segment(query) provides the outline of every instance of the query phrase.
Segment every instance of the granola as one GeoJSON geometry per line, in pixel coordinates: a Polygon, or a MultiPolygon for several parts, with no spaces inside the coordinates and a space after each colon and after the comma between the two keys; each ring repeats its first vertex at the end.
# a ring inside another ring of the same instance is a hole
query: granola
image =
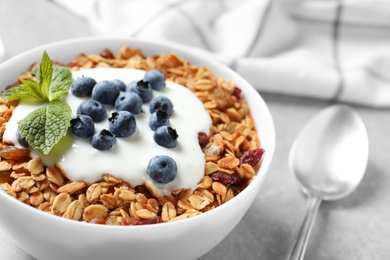
{"type": "MultiPolygon", "coordinates": [[[[66,173],[58,164],[53,167],[46,167],[39,158],[30,158],[28,150],[18,148],[2,140],[5,124],[10,118],[17,102],[0,100],[0,187],[10,195],[23,202],[45,212],[73,220],[99,224],[118,225],[139,225],[175,221],[198,215],[213,209],[232,199],[244,189],[255,177],[260,164],[260,159],[264,150],[260,148],[261,143],[247,103],[240,95],[240,91],[232,81],[218,78],[207,68],[194,65],[172,53],[150,56],[144,56],[140,49],[133,49],[124,46],[117,55],[108,49],[94,55],[80,54],[66,65],[73,71],[89,68],[132,68],[146,70],[157,69],[165,75],[166,79],[182,85],[191,90],[202,103],[212,119],[212,124],[209,136],[199,133],[199,143],[204,153],[206,162],[204,176],[199,182],[195,190],[185,189],[176,190],[167,196],[160,196],[151,182],[147,181],[142,185],[134,187],[122,180],[107,173],[97,183],[88,183],[81,181],[72,181],[68,179],[66,173]]],[[[25,79],[33,76],[27,72],[18,79],[25,79]]]]}

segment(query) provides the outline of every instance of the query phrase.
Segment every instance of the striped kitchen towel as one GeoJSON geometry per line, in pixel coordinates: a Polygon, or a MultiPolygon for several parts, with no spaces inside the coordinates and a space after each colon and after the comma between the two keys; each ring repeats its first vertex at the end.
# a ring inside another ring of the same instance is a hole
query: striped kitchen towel
{"type": "Polygon", "coordinates": [[[257,89],[261,91],[318,98],[377,107],[390,107],[390,1],[386,0],[145,0],[118,0],[114,1],[96,0],[52,0],[56,3],[87,20],[97,35],[128,36],[157,41],[168,41],[188,45],[205,52],[231,67],[244,77],[257,89]]]}

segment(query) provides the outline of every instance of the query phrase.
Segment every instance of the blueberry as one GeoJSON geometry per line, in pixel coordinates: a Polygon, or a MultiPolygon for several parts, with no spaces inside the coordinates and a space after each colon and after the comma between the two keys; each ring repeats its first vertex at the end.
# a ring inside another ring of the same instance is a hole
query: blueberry
{"type": "Polygon", "coordinates": [[[112,148],[116,143],[116,139],[115,136],[108,130],[104,129],[99,132],[96,133],[92,136],[91,143],[94,148],[100,150],[108,150],[112,148]]]}
{"type": "Polygon", "coordinates": [[[119,86],[117,84],[110,80],[104,80],[96,84],[92,91],[92,99],[96,100],[104,104],[110,105],[114,105],[115,101],[118,96],[120,92],[119,86]]]}
{"type": "Polygon", "coordinates": [[[177,131],[169,126],[161,126],[160,128],[159,126],[155,132],[153,137],[155,142],[161,146],[168,148],[173,148],[177,146],[177,140],[178,136],[177,131]]]}
{"type": "Polygon", "coordinates": [[[26,148],[30,147],[29,146],[28,142],[27,142],[26,138],[22,138],[21,135],[21,133],[19,129],[18,128],[16,133],[19,144],[26,148]]]}
{"type": "Polygon", "coordinates": [[[159,183],[165,184],[170,182],[174,180],[177,174],[177,167],[176,163],[171,157],[163,155],[159,155],[154,157],[150,160],[150,161],[147,168],[147,174],[155,181],[159,183]]]}
{"type": "Polygon", "coordinates": [[[169,115],[167,116],[171,116],[173,112],[173,105],[170,99],[164,96],[157,96],[151,101],[149,106],[150,108],[150,112],[153,113],[158,110],[162,110],[166,112],[169,115]]]}
{"type": "Polygon", "coordinates": [[[93,135],[95,131],[93,119],[90,116],[86,115],[79,115],[71,119],[70,124],[71,124],[70,129],[71,133],[72,133],[77,136],[83,138],[87,138],[93,136],[93,135]]]}
{"type": "Polygon", "coordinates": [[[169,118],[166,112],[161,110],[157,110],[156,112],[151,114],[149,118],[149,124],[150,128],[154,131],[159,127],[164,126],[169,126],[170,124],[169,118]]]}
{"type": "Polygon", "coordinates": [[[152,89],[156,90],[160,90],[164,89],[166,85],[165,80],[165,75],[158,71],[153,69],[146,72],[143,78],[143,80],[148,81],[152,88],[152,89]]]}
{"type": "Polygon", "coordinates": [[[121,92],[115,102],[115,108],[119,111],[124,110],[132,113],[133,114],[137,114],[141,113],[143,101],[139,95],[133,92],[121,92]]]}
{"type": "Polygon", "coordinates": [[[102,103],[98,101],[89,99],[84,101],[78,106],[77,111],[77,115],[86,115],[90,116],[93,120],[95,122],[99,122],[106,118],[107,117],[107,113],[105,108],[102,103]]]}
{"type": "Polygon", "coordinates": [[[118,79],[113,79],[115,80],[111,80],[119,87],[120,91],[124,91],[122,92],[126,91],[126,85],[123,81],[118,79]]]}
{"type": "Polygon", "coordinates": [[[133,134],[136,130],[136,122],[135,118],[133,114],[127,111],[117,111],[112,113],[112,116],[108,119],[109,123],[109,129],[115,136],[120,137],[127,137],[133,134]]]}
{"type": "Polygon", "coordinates": [[[84,76],[80,77],[79,77],[75,80],[74,80],[70,86],[71,93],[76,96],[79,97],[83,97],[90,96],[92,92],[92,90],[96,84],[97,83],[96,80],[90,77],[84,76]]]}
{"type": "Polygon", "coordinates": [[[136,89],[138,81],[136,80],[135,80],[131,82],[126,86],[126,92],[136,92],[132,90],[136,89]]]}
{"type": "Polygon", "coordinates": [[[126,91],[129,92],[133,92],[139,95],[144,103],[145,103],[149,102],[152,98],[152,89],[150,85],[147,81],[142,80],[138,81],[134,81],[128,84],[126,91]]]}

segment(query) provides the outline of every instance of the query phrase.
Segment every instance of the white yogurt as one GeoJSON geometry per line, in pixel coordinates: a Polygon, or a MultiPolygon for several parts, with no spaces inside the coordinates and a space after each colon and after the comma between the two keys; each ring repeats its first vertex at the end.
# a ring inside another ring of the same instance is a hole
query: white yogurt
{"type": "MultiPolygon", "coordinates": [[[[165,90],[159,91],[153,91],[153,97],[164,95],[172,101],[174,108],[174,112],[170,117],[171,127],[178,132],[178,145],[174,148],[164,148],[155,143],[153,139],[153,131],[148,127],[149,109],[149,103],[143,105],[143,112],[136,116],[137,129],[134,135],[126,138],[117,138],[117,143],[113,148],[107,151],[96,150],[91,145],[89,139],[82,139],[70,134],[68,135],[56,145],[48,156],[40,154],[36,151],[31,151],[32,157],[41,157],[45,165],[52,165],[57,162],[63,167],[69,179],[73,181],[82,180],[91,183],[100,180],[103,173],[108,173],[129,182],[133,187],[143,184],[145,180],[152,181],[160,195],[169,195],[172,190],[183,188],[196,189],[197,184],[203,176],[205,163],[204,156],[198,142],[198,132],[209,134],[211,119],[200,100],[188,89],[180,85],[167,81],[165,90]],[[176,161],[178,172],[176,178],[168,184],[160,184],[153,181],[146,173],[147,166],[151,158],[158,155],[168,155],[176,161]]],[[[74,79],[83,75],[93,77],[97,82],[109,79],[120,79],[127,84],[132,81],[141,79],[146,71],[131,69],[97,68],[73,72],[74,79]]],[[[21,103],[16,107],[10,120],[7,124],[3,138],[21,147],[16,137],[17,123],[38,106],[21,103]]],[[[88,98],[79,98],[71,94],[63,98],[70,105],[74,116],[79,103],[88,98]]],[[[95,130],[108,129],[108,120],[104,120],[95,124],[95,130]]],[[[106,106],[109,117],[114,108],[106,106]]]]}

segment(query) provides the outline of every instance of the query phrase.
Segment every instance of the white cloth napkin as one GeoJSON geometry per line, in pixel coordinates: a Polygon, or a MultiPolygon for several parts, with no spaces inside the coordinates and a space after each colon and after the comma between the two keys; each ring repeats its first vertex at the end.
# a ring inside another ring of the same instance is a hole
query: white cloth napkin
{"type": "Polygon", "coordinates": [[[390,1],[386,0],[249,0],[118,0],[114,1],[98,0],[53,0],[57,3],[87,20],[96,34],[128,36],[157,41],[171,41],[195,47],[211,55],[230,66],[245,78],[259,91],[296,95],[354,103],[376,107],[390,107],[390,1]]]}

